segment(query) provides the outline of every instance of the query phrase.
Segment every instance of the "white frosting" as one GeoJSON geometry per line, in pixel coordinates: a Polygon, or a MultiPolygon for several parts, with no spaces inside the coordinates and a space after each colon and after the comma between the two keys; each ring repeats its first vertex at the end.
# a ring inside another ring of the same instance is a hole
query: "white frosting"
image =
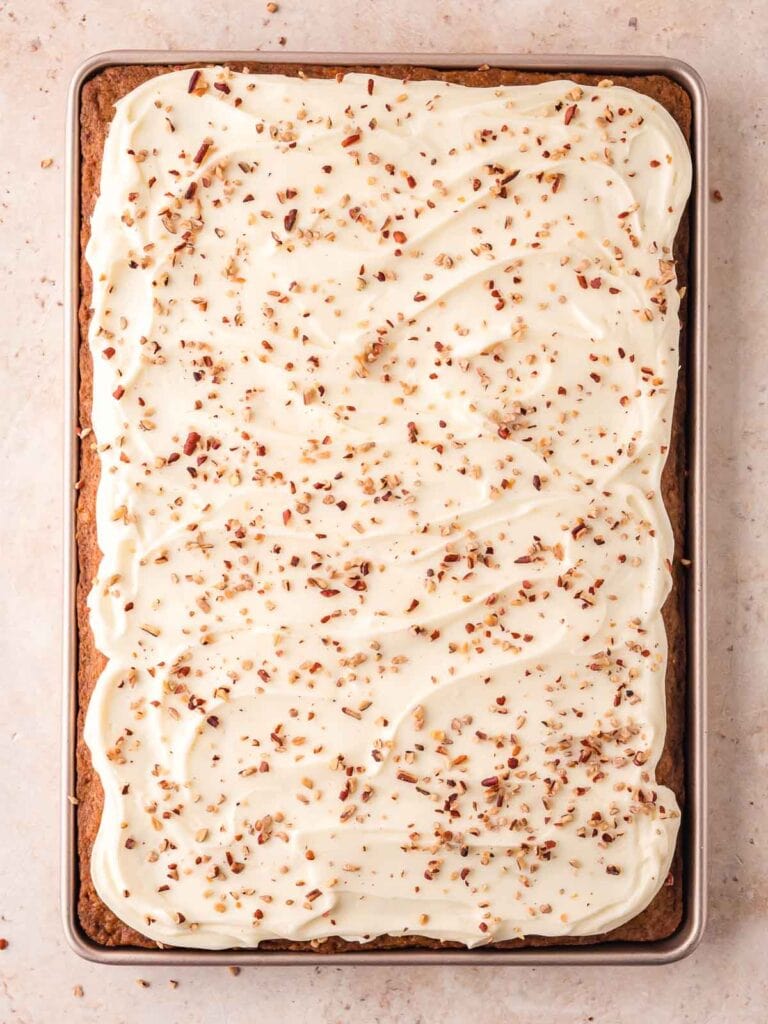
{"type": "Polygon", "coordinates": [[[255,945],[264,940],[416,934],[473,945],[525,935],[588,935],[617,926],[646,907],[668,873],[680,818],[675,796],[653,777],[664,740],[666,641],[660,610],[669,589],[673,539],[660,491],[678,368],[678,300],[670,251],[692,179],[686,144],[671,116],[653,100],[624,88],[555,81],[533,87],[477,88],[349,74],[341,83],[208,69],[154,77],[118,103],[108,139],[87,257],[93,272],[94,427],[102,463],[96,522],[103,559],[89,600],[94,640],[109,660],[87,710],[86,736],[106,797],[91,867],[98,894],[128,925],[162,943],[211,948],[255,945]]]}

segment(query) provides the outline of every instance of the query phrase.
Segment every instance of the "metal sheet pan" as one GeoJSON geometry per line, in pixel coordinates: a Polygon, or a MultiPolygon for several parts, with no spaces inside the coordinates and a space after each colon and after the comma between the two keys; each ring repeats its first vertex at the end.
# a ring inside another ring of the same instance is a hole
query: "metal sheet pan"
{"type": "Polygon", "coordinates": [[[87,59],[75,72],[69,90],[67,119],[64,457],[65,461],[62,826],[61,903],[65,934],[72,949],[87,960],[109,964],[248,965],[385,964],[548,965],[664,964],[678,960],[693,952],[702,937],[706,912],[706,734],[705,475],[704,442],[706,417],[707,137],[707,96],[699,74],[686,63],[666,57],[487,54],[158,51],[110,51],[87,59]],[[99,946],[85,935],[77,917],[78,867],[76,808],[68,797],[74,793],[77,709],[77,670],[75,504],[78,469],[78,307],[80,292],[80,151],[79,122],[81,90],[88,77],[109,66],[137,64],[222,63],[247,62],[257,71],[260,63],[355,65],[411,64],[443,69],[473,68],[484,65],[563,74],[582,72],[602,75],[663,74],[680,84],[691,97],[693,112],[691,144],[694,168],[691,214],[686,375],[689,400],[686,421],[689,476],[686,553],[691,562],[687,583],[688,643],[688,675],[686,693],[686,801],[682,827],[684,875],[684,917],[678,932],[666,939],[649,943],[610,942],[596,945],[508,949],[427,949],[365,950],[332,954],[259,950],[212,951],[99,946]]]}

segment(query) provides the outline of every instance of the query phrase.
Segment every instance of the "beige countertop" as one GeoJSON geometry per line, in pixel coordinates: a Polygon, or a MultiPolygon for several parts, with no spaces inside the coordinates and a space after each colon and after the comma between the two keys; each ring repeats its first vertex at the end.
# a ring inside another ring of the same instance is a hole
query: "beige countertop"
{"type": "Polygon", "coordinates": [[[0,620],[4,645],[0,867],[0,934],[9,944],[0,954],[0,1021],[175,1022],[313,1021],[318,1024],[461,1021],[480,1015],[485,1023],[630,1024],[652,1017],[655,1022],[763,1022],[768,1004],[768,877],[763,850],[768,840],[768,628],[768,555],[766,548],[768,329],[768,204],[765,188],[768,5],[762,0],[737,5],[691,0],[562,4],[545,0],[281,0],[271,15],[264,0],[89,0],[12,0],[0,3],[0,247],[3,271],[0,275],[0,404],[4,422],[0,451],[2,542],[0,620]],[[711,877],[710,924],[699,951],[680,964],[664,968],[249,968],[234,976],[225,969],[141,969],[94,966],[78,959],[66,946],[58,912],[58,847],[62,465],[64,101],[71,72],[89,54],[117,47],[279,49],[285,49],[653,53],[677,56],[696,66],[706,81],[711,101],[711,183],[723,200],[711,203],[711,270],[709,472],[711,877]]]}

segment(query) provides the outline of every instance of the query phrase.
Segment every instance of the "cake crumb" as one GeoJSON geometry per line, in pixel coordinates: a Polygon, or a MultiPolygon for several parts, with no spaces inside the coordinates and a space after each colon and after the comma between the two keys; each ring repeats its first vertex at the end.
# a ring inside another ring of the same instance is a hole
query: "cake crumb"
{"type": "Polygon", "coordinates": [[[52,157],[47,157],[40,161],[40,166],[42,169],[46,169],[52,166],[54,161],[52,157]]]}
{"type": "Polygon", "coordinates": [[[77,998],[82,998],[84,995],[84,991],[83,986],[78,984],[73,987],[73,996],[77,998]]]}
{"type": "Polygon", "coordinates": [[[724,197],[723,198],[722,192],[718,189],[714,189],[712,192],[712,200],[718,203],[722,202],[724,197]]]}

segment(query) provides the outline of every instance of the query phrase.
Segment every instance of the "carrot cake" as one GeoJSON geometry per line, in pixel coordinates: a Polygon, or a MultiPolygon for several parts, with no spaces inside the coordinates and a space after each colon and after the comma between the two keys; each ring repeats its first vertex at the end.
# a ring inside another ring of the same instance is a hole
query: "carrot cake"
{"type": "Polygon", "coordinates": [[[631,932],[647,906],[666,900],[643,939],[670,932],[680,915],[680,894],[664,896],[680,825],[683,634],[679,600],[669,601],[683,508],[675,396],[679,370],[680,290],[673,251],[691,186],[691,161],[681,127],[654,95],[605,80],[472,83],[471,75],[269,74],[202,67],[146,74],[112,106],[91,106],[104,156],[85,208],[83,423],[94,431],[83,445],[84,490],[80,500],[82,745],[79,756],[83,925],[100,940],[208,948],[318,945],[563,942],[631,932]],[[674,750],[664,747],[671,691],[674,750]]]}

